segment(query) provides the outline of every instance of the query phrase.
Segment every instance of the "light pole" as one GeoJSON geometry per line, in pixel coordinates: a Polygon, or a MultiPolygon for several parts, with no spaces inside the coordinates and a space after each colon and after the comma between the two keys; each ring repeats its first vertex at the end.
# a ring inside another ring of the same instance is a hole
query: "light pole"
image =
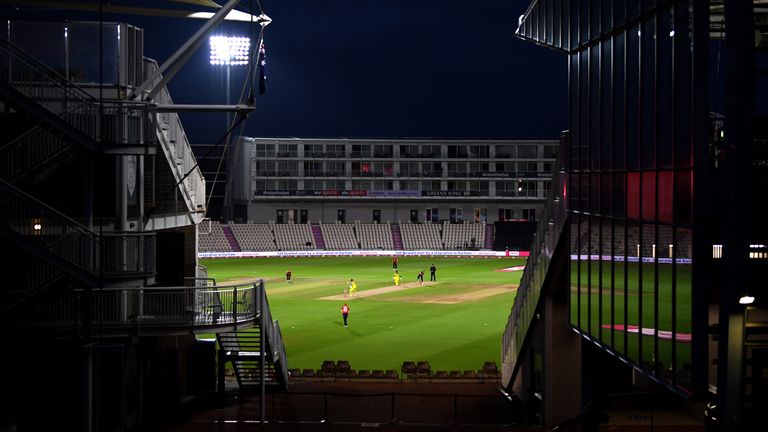
{"type": "MultiPolygon", "coordinates": [[[[230,67],[246,65],[249,63],[250,37],[234,36],[226,36],[216,35],[209,38],[210,48],[210,64],[214,66],[226,66],[226,104],[230,106],[230,67]]],[[[231,180],[227,178],[222,205],[222,212],[228,216],[228,219],[232,219],[233,211],[231,208],[231,202],[228,202],[231,198],[227,192],[231,180]]],[[[227,110],[226,125],[226,129],[228,132],[231,126],[230,110],[227,110]]],[[[227,142],[229,139],[229,133],[227,133],[227,142]]]]}
{"type": "MultiPolygon", "coordinates": [[[[250,37],[232,36],[218,36],[211,36],[209,40],[210,46],[210,64],[216,66],[221,65],[226,67],[226,104],[230,105],[230,67],[246,65],[249,63],[250,37]]],[[[230,126],[230,114],[228,110],[227,115],[227,130],[230,126]]]]}

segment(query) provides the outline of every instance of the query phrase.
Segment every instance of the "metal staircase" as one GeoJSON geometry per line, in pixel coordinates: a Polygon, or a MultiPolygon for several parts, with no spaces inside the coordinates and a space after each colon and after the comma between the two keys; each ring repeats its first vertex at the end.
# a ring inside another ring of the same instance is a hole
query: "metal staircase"
{"type": "Polygon", "coordinates": [[[264,378],[266,385],[272,386],[281,385],[281,381],[269,353],[269,349],[265,348],[263,354],[261,350],[261,331],[257,330],[242,331],[238,333],[217,333],[217,339],[220,349],[225,352],[227,361],[231,362],[240,389],[256,391],[260,385],[262,373],[260,360],[262,355],[265,359],[264,368],[264,378]]]}
{"type": "Polygon", "coordinates": [[[0,37],[0,54],[8,61],[0,71],[0,95],[4,108],[11,108],[30,117],[43,128],[51,130],[68,142],[75,142],[96,153],[135,154],[150,154],[153,150],[156,113],[153,104],[114,100],[99,100],[38,60],[10,44],[7,39],[0,37]]]}
{"type": "Polygon", "coordinates": [[[96,286],[103,277],[118,277],[122,274],[153,274],[155,264],[153,232],[112,232],[97,234],[81,224],[4,181],[0,180],[0,236],[12,241],[29,252],[43,258],[63,271],[91,286],[96,286]]]}
{"type": "Polygon", "coordinates": [[[285,350],[278,321],[272,320],[263,280],[261,281],[255,292],[256,321],[258,328],[249,330],[217,333],[219,372],[219,390],[222,394],[224,390],[224,370],[226,362],[231,362],[239,387],[242,391],[265,392],[267,387],[274,388],[284,388],[288,381],[288,368],[285,350]]]}

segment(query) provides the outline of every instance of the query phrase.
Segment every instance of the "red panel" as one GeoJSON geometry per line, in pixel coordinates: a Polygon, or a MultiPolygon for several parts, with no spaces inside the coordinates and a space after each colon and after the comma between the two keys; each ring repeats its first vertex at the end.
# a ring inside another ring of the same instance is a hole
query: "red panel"
{"type": "Polygon", "coordinates": [[[640,207],[639,203],[640,191],[640,173],[636,172],[627,172],[627,217],[631,219],[639,219],[640,215],[640,207]]]}
{"type": "Polygon", "coordinates": [[[643,182],[642,191],[642,216],[643,220],[651,221],[655,220],[656,206],[656,172],[644,172],[642,175],[643,182]]]}
{"type": "Polygon", "coordinates": [[[661,171],[658,178],[659,186],[659,195],[658,199],[659,211],[659,221],[670,223],[673,221],[673,196],[674,186],[673,182],[674,174],[672,171],[661,171]]]}

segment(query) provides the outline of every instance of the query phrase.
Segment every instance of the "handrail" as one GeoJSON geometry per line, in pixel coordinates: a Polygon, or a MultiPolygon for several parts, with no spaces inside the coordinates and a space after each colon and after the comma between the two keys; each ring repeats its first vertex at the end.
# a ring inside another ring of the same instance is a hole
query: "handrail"
{"type": "Polygon", "coordinates": [[[99,267],[99,243],[97,234],[81,224],[1,179],[0,180],[0,219],[5,227],[16,234],[36,243],[41,247],[54,253],[68,262],[94,275],[99,267]],[[60,241],[66,237],[68,241],[60,241]]]}
{"type": "Polygon", "coordinates": [[[26,81],[39,84],[41,79],[45,79],[45,81],[58,87],[67,94],[83,102],[94,103],[98,103],[97,99],[79,86],[23,50],[12,44],[4,37],[0,36],[0,52],[6,52],[9,57],[23,62],[23,64],[13,63],[9,62],[6,69],[2,69],[2,81],[12,82],[17,81],[13,78],[35,78],[35,81],[26,81]],[[27,70],[33,69],[35,73],[27,75],[13,75],[23,71],[12,66],[22,66],[25,65],[27,70]]]}
{"type": "Polygon", "coordinates": [[[107,232],[99,234],[3,180],[0,178],[0,216],[1,226],[46,250],[75,266],[93,275],[105,276],[131,273],[152,274],[155,269],[155,232],[107,232]]]}
{"type": "MultiPolygon", "coordinates": [[[[525,267],[502,339],[502,383],[508,383],[513,379],[519,369],[518,358],[528,337],[528,332],[535,317],[540,297],[541,290],[554,252],[566,221],[566,209],[564,192],[565,176],[562,170],[564,166],[565,156],[564,146],[561,139],[561,148],[554,169],[551,189],[543,209],[543,214],[539,221],[530,249],[530,253],[525,267]]],[[[562,138],[567,141],[567,134],[562,138]]]]}
{"type": "Polygon", "coordinates": [[[7,84],[17,92],[28,98],[53,115],[64,119],[73,127],[95,141],[105,144],[124,146],[129,145],[149,146],[154,143],[153,133],[156,115],[156,106],[149,103],[119,100],[97,99],[78,86],[22,50],[10,44],[7,39],[0,37],[0,52],[8,62],[0,66],[0,82],[7,84]]]}
{"type": "Polygon", "coordinates": [[[263,326],[271,351],[272,358],[275,365],[279,362],[281,366],[280,371],[282,374],[283,382],[288,382],[288,367],[286,354],[284,345],[282,341],[282,335],[277,321],[272,319],[263,279],[260,286],[262,288],[259,294],[259,309],[261,316],[260,324],[263,326]]]}
{"type": "MultiPolygon", "coordinates": [[[[171,164],[174,177],[179,184],[184,199],[190,212],[200,212],[200,220],[202,220],[203,211],[205,207],[205,180],[199,167],[190,143],[177,112],[162,112],[157,114],[156,128],[161,147],[171,164]],[[168,127],[163,127],[164,123],[168,127]]],[[[167,87],[163,86],[156,94],[153,101],[154,104],[173,105],[173,101],[167,87]]],[[[160,67],[154,59],[144,58],[146,68],[145,75],[149,76],[160,67]]]]}
{"type": "Polygon", "coordinates": [[[216,326],[241,325],[253,322],[257,315],[253,301],[256,291],[263,291],[263,284],[248,283],[211,287],[144,287],[134,288],[128,287],[106,288],[94,290],[77,290],[67,294],[50,299],[39,306],[41,313],[36,313],[32,326],[56,329],[80,328],[87,323],[81,313],[89,300],[93,312],[90,321],[92,325],[97,325],[102,329],[141,331],[143,329],[180,327],[186,330],[190,327],[204,329],[216,326]]]}

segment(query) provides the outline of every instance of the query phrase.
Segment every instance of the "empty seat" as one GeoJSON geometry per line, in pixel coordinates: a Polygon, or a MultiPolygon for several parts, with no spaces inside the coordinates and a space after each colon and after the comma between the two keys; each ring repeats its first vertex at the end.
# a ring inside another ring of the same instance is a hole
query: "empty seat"
{"type": "Polygon", "coordinates": [[[416,367],[416,374],[420,376],[430,376],[431,374],[431,368],[428,361],[418,361],[416,367]]]}
{"type": "Polygon", "coordinates": [[[333,360],[324,360],[322,364],[321,369],[323,372],[332,374],[336,372],[336,366],[333,360]]]}

